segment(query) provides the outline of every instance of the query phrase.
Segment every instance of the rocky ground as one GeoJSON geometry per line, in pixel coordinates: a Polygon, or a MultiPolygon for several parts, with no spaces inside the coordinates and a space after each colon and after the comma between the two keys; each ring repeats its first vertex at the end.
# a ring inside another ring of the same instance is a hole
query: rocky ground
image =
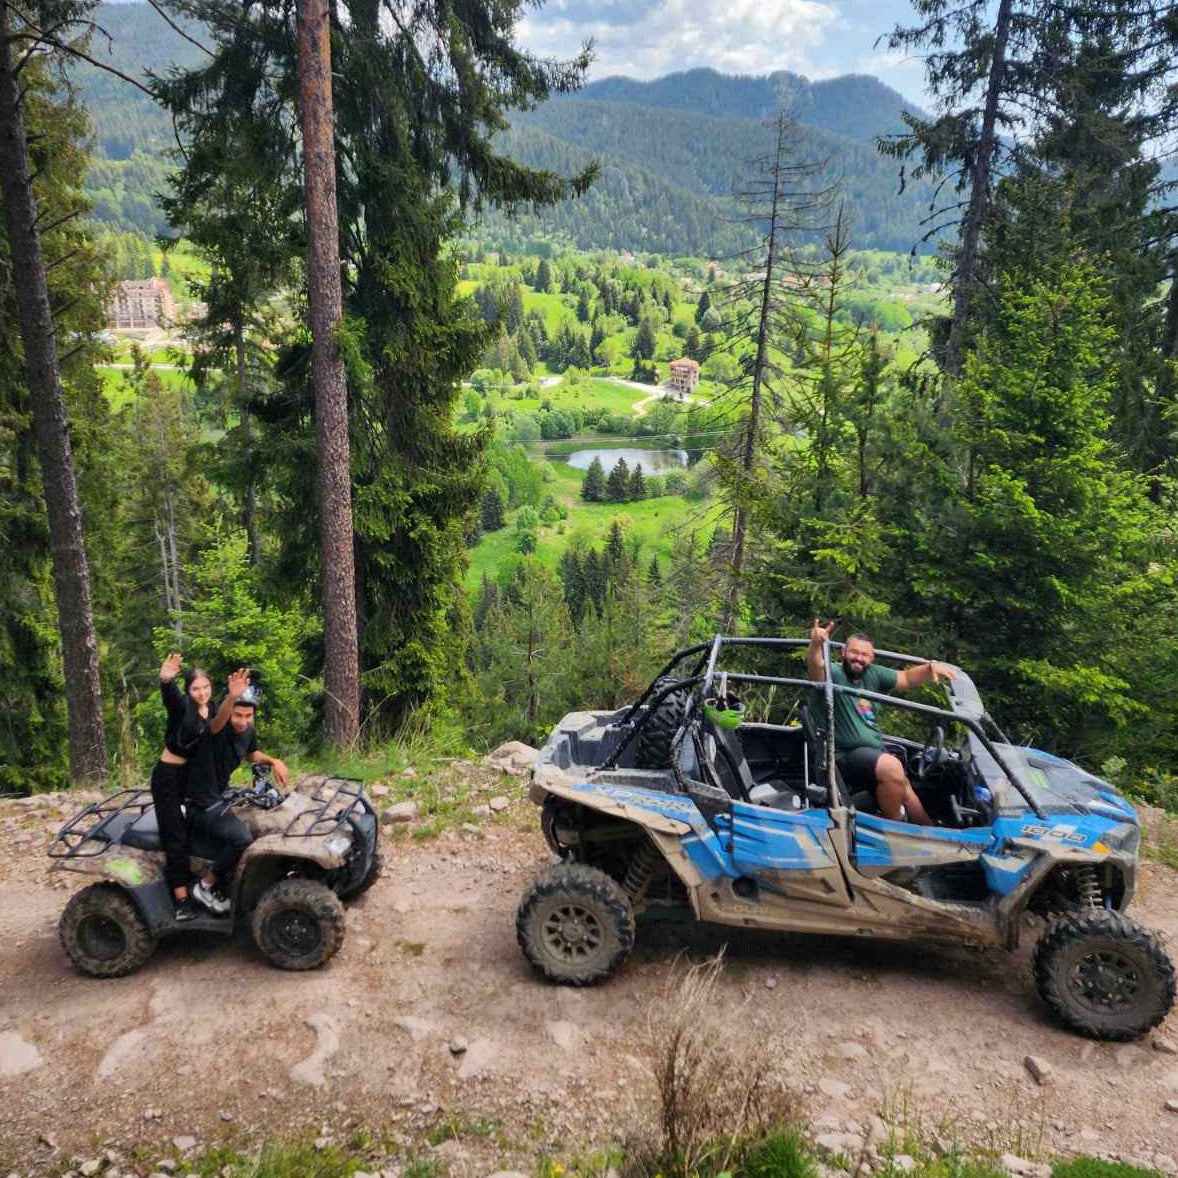
{"type": "MultiPolygon", "coordinates": [[[[821,1143],[837,1155],[906,1123],[913,1133],[1030,1157],[1077,1151],[1115,1156],[1178,1175],[1178,1014],[1147,1040],[1126,1046],[1088,1042],[1054,1026],[1033,992],[1026,947],[1014,955],[798,937],[724,933],[666,921],[642,923],[637,952],[617,979],[587,992],[551,987],[533,977],[514,942],[514,907],[531,874],[549,859],[522,781],[484,767],[458,766],[474,816],[427,839],[413,838],[414,822],[386,826],[390,867],[374,889],[349,908],[347,941],[327,970],[291,975],[269,968],[249,942],[193,933],[164,942],[146,968],[127,978],[100,982],[75,975],[57,942],[56,922],[79,877],[51,870],[45,845],[77,804],[77,795],[0,802],[0,1175],[185,1173],[184,1160],[219,1142],[236,1145],[302,1134],[345,1144],[364,1132],[394,1168],[429,1156],[431,1173],[476,1178],[507,1168],[532,1172],[538,1155],[608,1145],[649,1117],[653,1099],[651,1018],[676,1001],[666,985],[681,950],[698,960],[727,947],[714,1004],[736,1043],[769,1050],[821,1143]]],[[[1143,866],[1135,917],[1178,943],[1178,873],[1154,861],[1143,866]]]]}

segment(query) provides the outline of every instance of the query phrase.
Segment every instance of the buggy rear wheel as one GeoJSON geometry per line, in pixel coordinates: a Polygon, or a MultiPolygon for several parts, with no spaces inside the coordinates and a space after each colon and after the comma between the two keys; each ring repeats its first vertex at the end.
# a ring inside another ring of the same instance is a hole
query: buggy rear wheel
{"type": "Polygon", "coordinates": [[[1137,1038],[1164,1020],[1175,999],[1175,969],[1157,937],[1119,913],[1099,911],[1061,916],[1052,920],[1035,948],[1033,964],[1035,981],[1040,995],[1057,1016],[1074,1030],[1093,1038],[1123,1040],[1137,1038]]]}
{"type": "Polygon", "coordinates": [[[628,897],[615,881],[600,870],[581,864],[561,863],[538,875],[525,893],[517,913],[517,940],[528,961],[550,981],[581,987],[613,976],[630,953],[634,940],[634,914],[628,897]]]}
{"type": "Polygon", "coordinates": [[[329,960],[339,949],[345,934],[345,915],[341,900],[324,884],[310,879],[293,878],[280,880],[262,894],[252,917],[252,932],[256,945],[272,964],[281,969],[299,971],[317,968],[329,960]]]}
{"type": "Polygon", "coordinates": [[[92,977],[109,978],[123,976],[138,968],[150,958],[155,948],[155,939],[135,904],[116,884],[94,884],[75,894],[67,904],[59,922],[59,938],[65,952],[79,972],[92,977]]]}

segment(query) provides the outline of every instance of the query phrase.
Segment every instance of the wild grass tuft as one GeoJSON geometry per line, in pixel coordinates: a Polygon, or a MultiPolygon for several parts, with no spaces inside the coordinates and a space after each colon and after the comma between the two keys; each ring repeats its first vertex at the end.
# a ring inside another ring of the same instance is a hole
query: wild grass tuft
{"type": "Polygon", "coordinates": [[[770,1132],[750,1146],[745,1152],[741,1169],[744,1178],[818,1178],[819,1169],[806,1141],[796,1128],[770,1132]]]}
{"type": "Polygon", "coordinates": [[[642,1178],[696,1178],[700,1174],[728,1172],[749,1143],[764,1138],[769,1133],[798,1123],[799,1098],[778,1076],[766,1041],[737,1031],[741,1020],[718,1008],[717,987],[723,971],[722,955],[702,964],[674,968],[649,1021],[647,1049],[655,1080],[655,1121],[631,1140],[626,1170],[642,1178]]]}
{"type": "Polygon", "coordinates": [[[318,1147],[306,1140],[297,1142],[269,1143],[256,1152],[239,1153],[224,1149],[211,1150],[192,1162],[185,1162],[185,1172],[199,1174],[203,1178],[350,1178],[358,1168],[364,1169],[364,1159],[341,1146],[329,1145],[318,1147]]]}

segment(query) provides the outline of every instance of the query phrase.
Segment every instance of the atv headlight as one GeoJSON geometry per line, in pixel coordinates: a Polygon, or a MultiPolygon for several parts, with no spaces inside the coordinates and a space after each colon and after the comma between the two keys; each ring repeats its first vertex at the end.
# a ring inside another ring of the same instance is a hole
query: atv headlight
{"type": "Polygon", "coordinates": [[[329,852],[338,857],[345,858],[351,847],[351,840],[350,836],[340,835],[326,841],[326,847],[329,852]]]}

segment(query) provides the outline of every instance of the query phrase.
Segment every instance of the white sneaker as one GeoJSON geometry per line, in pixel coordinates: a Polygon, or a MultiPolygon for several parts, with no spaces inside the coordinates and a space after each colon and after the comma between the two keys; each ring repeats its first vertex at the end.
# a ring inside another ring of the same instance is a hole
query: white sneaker
{"type": "Polygon", "coordinates": [[[215,886],[211,887],[202,879],[198,879],[191,889],[191,895],[196,901],[215,915],[225,915],[230,911],[231,905],[229,900],[223,896],[215,886]]]}

